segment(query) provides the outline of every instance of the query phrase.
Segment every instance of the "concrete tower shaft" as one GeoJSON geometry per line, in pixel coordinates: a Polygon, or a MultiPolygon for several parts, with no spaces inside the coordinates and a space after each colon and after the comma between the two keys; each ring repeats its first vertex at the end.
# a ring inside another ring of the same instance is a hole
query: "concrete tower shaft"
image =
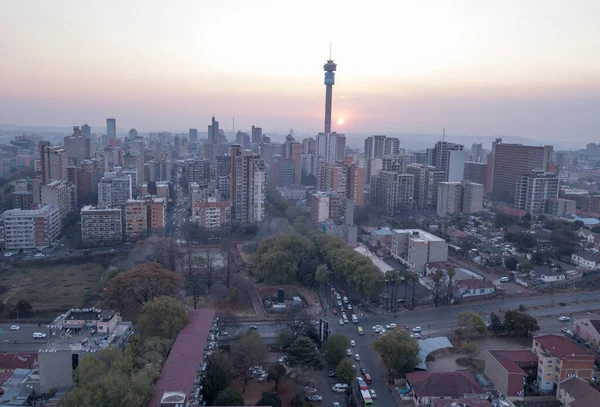
{"type": "Polygon", "coordinates": [[[323,67],[325,72],[324,84],[326,85],[326,94],[325,117],[325,123],[324,134],[331,134],[331,123],[332,101],[332,88],[335,82],[335,72],[337,66],[331,58],[323,67]]]}

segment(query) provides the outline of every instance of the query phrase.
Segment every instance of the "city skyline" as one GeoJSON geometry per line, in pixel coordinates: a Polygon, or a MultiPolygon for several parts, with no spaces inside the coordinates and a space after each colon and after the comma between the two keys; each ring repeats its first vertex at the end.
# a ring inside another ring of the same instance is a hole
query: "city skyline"
{"type": "Polygon", "coordinates": [[[81,5],[66,0],[29,7],[27,1],[8,5],[0,20],[0,32],[6,40],[0,48],[9,63],[0,74],[0,123],[67,127],[75,123],[90,122],[97,126],[108,116],[129,127],[159,130],[197,128],[214,114],[229,128],[228,118],[236,116],[236,128],[247,130],[255,123],[276,134],[292,127],[301,134],[317,134],[323,127],[323,64],[329,57],[329,43],[333,43],[333,58],[339,66],[333,99],[332,130],[343,133],[440,133],[443,126],[449,133],[473,136],[515,136],[549,142],[572,141],[581,145],[594,140],[600,129],[595,108],[600,94],[600,58],[595,51],[600,30],[592,19],[600,5],[591,1],[578,3],[576,7],[564,7],[558,2],[451,2],[428,2],[433,7],[415,6],[407,2],[378,2],[366,10],[354,8],[352,2],[320,4],[309,1],[288,20],[285,5],[259,1],[251,10],[235,0],[207,7],[188,1],[166,10],[157,2],[150,2],[141,10],[111,2],[81,5]],[[303,29],[301,21],[309,21],[320,30],[303,29]]]}

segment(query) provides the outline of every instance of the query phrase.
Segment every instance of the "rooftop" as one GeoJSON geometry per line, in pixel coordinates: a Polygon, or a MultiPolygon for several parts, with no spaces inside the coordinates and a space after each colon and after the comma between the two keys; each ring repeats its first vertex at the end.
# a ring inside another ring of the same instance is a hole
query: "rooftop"
{"type": "Polygon", "coordinates": [[[533,271],[536,275],[553,276],[561,275],[563,273],[558,271],[550,269],[546,266],[537,266],[533,268],[533,271]]]}
{"type": "Polygon", "coordinates": [[[32,368],[33,365],[37,359],[37,353],[0,353],[0,370],[28,369],[32,368]]]}
{"type": "Polygon", "coordinates": [[[192,391],[197,373],[204,353],[204,349],[215,314],[215,310],[205,309],[189,310],[189,319],[187,324],[179,333],[154,388],[152,398],[146,407],[160,407],[163,396],[171,395],[175,396],[179,393],[184,393],[187,397],[192,391]]]}
{"type": "Polygon", "coordinates": [[[412,388],[412,390],[418,397],[451,397],[456,398],[463,397],[467,394],[485,394],[484,390],[477,382],[473,376],[462,372],[418,372],[416,373],[407,373],[406,377],[412,388]]]}
{"type": "MultiPolygon", "coordinates": [[[[59,315],[51,324],[47,326],[49,340],[42,347],[39,352],[75,351],[80,352],[96,352],[111,346],[120,346],[124,344],[132,332],[132,322],[121,322],[119,313],[112,310],[104,310],[93,308],[85,309],[73,309],[64,314],[59,315]],[[103,332],[98,327],[98,323],[109,324],[108,332],[103,332]]],[[[45,333],[45,329],[40,331],[45,333]]]]}
{"type": "Polygon", "coordinates": [[[395,229],[392,233],[399,234],[406,234],[410,235],[411,240],[420,241],[428,241],[445,242],[445,240],[428,232],[418,229],[395,229]]]}
{"type": "Polygon", "coordinates": [[[469,235],[463,231],[450,227],[449,226],[446,230],[446,234],[449,236],[457,238],[467,238],[469,235]]]}
{"type": "Polygon", "coordinates": [[[370,251],[368,248],[361,244],[359,246],[353,249],[358,253],[363,255],[367,257],[379,268],[382,273],[384,273],[388,271],[393,270],[393,267],[388,264],[370,251]]]}
{"type": "Polygon", "coordinates": [[[525,376],[527,375],[521,366],[526,364],[535,367],[537,366],[538,362],[537,356],[529,350],[489,350],[490,355],[509,373],[514,374],[521,374],[525,376]]]}
{"type": "Polygon", "coordinates": [[[430,399],[430,407],[493,407],[492,403],[486,399],[472,398],[460,398],[451,400],[445,399],[430,399]]]}
{"type": "Polygon", "coordinates": [[[489,280],[485,280],[473,278],[469,279],[461,280],[458,283],[459,285],[464,286],[467,290],[476,289],[480,289],[495,288],[495,286],[493,282],[489,280]]]}
{"type": "Polygon", "coordinates": [[[534,341],[536,341],[543,347],[545,351],[550,353],[554,356],[563,359],[574,357],[588,357],[593,359],[593,355],[586,349],[577,345],[570,339],[563,336],[553,335],[543,335],[534,338],[534,341]]]}
{"type": "Polygon", "coordinates": [[[573,377],[568,379],[567,379],[560,383],[560,388],[564,389],[569,395],[575,399],[575,401],[569,404],[573,407],[596,407],[600,405],[600,393],[586,382],[578,377],[573,377]]]}
{"type": "Polygon", "coordinates": [[[598,254],[591,251],[579,251],[581,252],[574,253],[573,256],[577,256],[589,261],[596,261],[596,262],[600,261],[599,257],[600,257],[598,254]]]}
{"type": "Polygon", "coordinates": [[[497,208],[496,206],[496,211],[503,214],[520,218],[522,218],[526,215],[526,211],[522,209],[518,209],[506,206],[498,206],[497,208]]]}

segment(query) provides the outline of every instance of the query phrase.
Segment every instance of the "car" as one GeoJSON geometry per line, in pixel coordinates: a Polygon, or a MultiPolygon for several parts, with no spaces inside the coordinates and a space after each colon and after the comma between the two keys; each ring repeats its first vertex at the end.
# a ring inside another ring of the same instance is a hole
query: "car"
{"type": "Polygon", "coordinates": [[[340,406],[339,402],[333,402],[333,407],[340,407],[340,406]]]}
{"type": "Polygon", "coordinates": [[[333,314],[335,315],[339,314],[338,313],[337,309],[333,309],[333,314]]]}
{"type": "Polygon", "coordinates": [[[371,328],[375,331],[382,329],[381,328],[383,327],[380,325],[376,325],[371,328]]]}
{"type": "Polygon", "coordinates": [[[306,398],[308,402],[309,401],[314,401],[312,402],[318,401],[322,401],[322,396],[318,395],[311,395],[306,398]]]}
{"type": "Polygon", "coordinates": [[[287,358],[287,356],[283,356],[281,357],[277,360],[281,363],[285,363],[285,362],[287,358]]]}
{"type": "Polygon", "coordinates": [[[317,389],[313,387],[309,386],[305,386],[304,390],[305,390],[306,393],[316,393],[317,391],[317,389]]]}
{"type": "Polygon", "coordinates": [[[34,333],[33,334],[33,339],[42,339],[46,338],[47,334],[43,333],[36,332],[34,333]]]}
{"type": "Polygon", "coordinates": [[[347,308],[348,310],[352,310],[353,308],[351,304],[347,304],[347,308]]]}
{"type": "Polygon", "coordinates": [[[256,325],[251,325],[250,324],[249,329],[256,330],[258,329],[258,326],[256,325]]]}
{"type": "Polygon", "coordinates": [[[346,354],[347,356],[351,356],[352,354],[352,353],[351,349],[347,349],[346,354]]]}
{"type": "Polygon", "coordinates": [[[566,316],[562,316],[558,318],[560,320],[558,321],[567,322],[565,321],[570,321],[570,317],[566,316]]]}
{"type": "Polygon", "coordinates": [[[374,389],[369,389],[369,392],[372,399],[376,399],[377,398],[377,394],[374,389]]]}
{"type": "Polygon", "coordinates": [[[336,370],[332,369],[331,368],[328,372],[328,377],[332,377],[332,378],[336,377],[336,370]]]}
{"type": "Polygon", "coordinates": [[[350,343],[353,348],[356,344],[355,341],[356,340],[351,340],[350,343]]]}
{"type": "Polygon", "coordinates": [[[219,335],[224,336],[228,336],[228,332],[227,331],[223,331],[219,333],[219,335]]]}
{"type": "Polygon", "coordinates": [[[345,295],[343,298],[343,302],[346,303],[350,302],[349,301],[347,297],[345,295]]]}
{"type": "Polygon", "coordinates": [[[499,280],[501,283],[505,283],[510,281],[510,278],[508,277],[503,277],[499,280]]]}
{"type": "Polygon", "coordinates": [[[340,308],[342,306],[342,302],[338,300],[337,303],[337,304],[340,308]]]}
{"type": "Polygon", "coordinates": [[[411,337],[418,339],[422,338],[420,337],[422,336],[418,333],[413,333],[415,334],[411,334],[411,337]]]}
{"type": "Polygon", "coordinates": [[[347,317],[347,315],[345,311],[341,311],[342,318],[343,317],[347,317]]]}
{"type": "Polygon", "coordinates": [[[560,329],[562,330],[561,331],[565,333],[566,333],[570,330],[568,328],[564,327],[560,329]]]}
{"type": "Polygon", "coordinates": [[[268,376],[267,374],[262,374],[258,379],[259,382],[262,382],[266,380],[268,376]]]}
{"type": "Polygon", "coordinates": [[[349,322],[348,318],[346,317],[343,318],[345,324],[348,324],[349,322]]]}
{"type": "Polygon", "coordinates": [[[394,329],[398,326],[394,323],[392,323],[388,325],[387,324],[386,329],[394,329]]]}
{"type": "Polygon", "coordinates": [[[360,356],[359,354],[355,354],[354,357],[354,358],[357,362],[360,361],[360,356]]]}
{"type": "Polygon", "coordinates": [[[360,370],[361,374],[363,375],[367,374],[367,369],[365,367],[361,367],[360,370]]]}
{"type": "Polygon", "coordinates": [[[352,320],[356,325],[359,321],[358,318],[354,313],[352,316],[352,320]]]}
{"type": "Polygon", "coordinates": [[[339,319],[339,325],[343,326],[344,324],[344,320],[343,319],[339,319]]]}
{"type": "Polygon", "coordinates": [[[20,326],[16,325],[12,325],[10,328],[11,331],[16,331],[20,330],[20,326]]]}
{"type": "Polygon", "coordinates": [[[416,333],[420,333],[422,330],[423,329],[419,326],[415,327],[411,330],[416,333]]]}

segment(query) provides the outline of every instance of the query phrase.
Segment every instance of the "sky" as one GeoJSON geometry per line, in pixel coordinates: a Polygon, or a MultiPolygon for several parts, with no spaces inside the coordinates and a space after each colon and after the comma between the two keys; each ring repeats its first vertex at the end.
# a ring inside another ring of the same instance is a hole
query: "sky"
{"type": "Polygon", "coordinates": [[[37,1],[23,0],[0,2],[0,123],[39,126],[103,125],[106,117],[115,117],[119,128],[181,131],[195,126],[203,132],[214,114],[228,132],[233,128],[246,131],[253,124],[261,126],[265,132],[284,132],[293,127],[296,134],[313,134],[323,130],[324,104],[323,65],[328,58],[330,42],[337,67],[333,106],[333,130],[341,132],[391,132],[442,133],[478,136],[509,135],[548,141],[598,142],[600,137],[600,0],[509,0],[319,1],[259,0],[87,1],[69,0],[37,1]]]}

